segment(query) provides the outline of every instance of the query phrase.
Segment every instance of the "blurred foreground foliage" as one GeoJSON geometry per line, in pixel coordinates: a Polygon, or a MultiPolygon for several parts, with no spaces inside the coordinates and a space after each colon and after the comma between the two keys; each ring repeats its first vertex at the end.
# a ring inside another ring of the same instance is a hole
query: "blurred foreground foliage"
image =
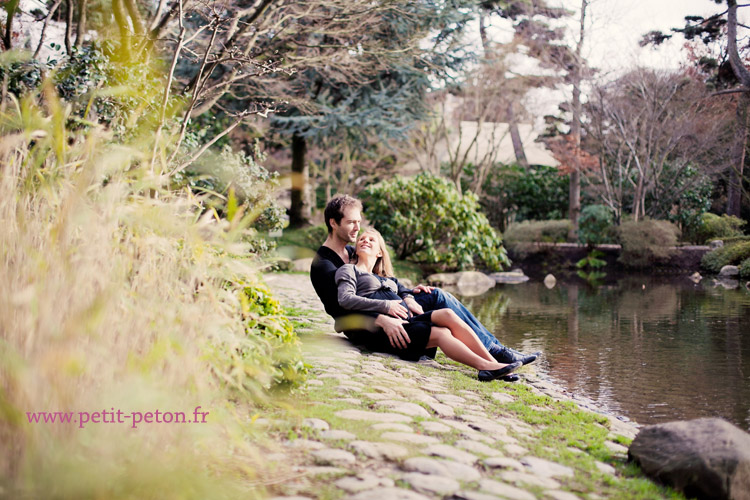
{"type": "MultiPolygon", "coordinates": [[[[127,105],[133,90],[122,87],[109,103],[128,112],[101,120],[93,106],[79,116],[76,101],[62,99],[53,74],[33,85],[5,95],[0,110],[0,280],[5,291],[0,300],[0,496],[18,498],[261,498],[263,481],[284,470],[267,471],[262,451],[246,437],[254,431],[250,418],[258,404],[272,403],[275,391],[295,388],[306,376],[297,338],[279,305],[258,278],[254,256],[259,244],[258,229],[278,226],[278,210],[268,196],[271,179],[261,166],[245,157],[223,150],[220,174],[205,167],[198,178],[172,176],[159,142],[157,109],[149,105],[132,108],[127,105]],[[27,412],[182,411],[189,415],[199,406],[209,413],[207,424],[143,424],[131,429],[130,422],[86,425],[29,423],[27,412]]],[[[163,88],[139,86],[141,104],[159,102],[163,88]]],[[[152,82],[160,78],[147,67],[139,66],[152,82]]],[[[0,60],[6,71],[19,61],[0,60]]],[[[101,87],[103,93],[116,94],[111,88],[101,87]]]]}

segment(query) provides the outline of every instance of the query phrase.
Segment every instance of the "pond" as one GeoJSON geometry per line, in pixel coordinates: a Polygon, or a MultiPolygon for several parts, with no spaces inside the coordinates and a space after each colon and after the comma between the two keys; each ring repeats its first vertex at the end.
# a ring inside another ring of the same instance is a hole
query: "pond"
{"type": "Polygon", "coordinates": [[[750,306],[750,292],[744,288],[726,289],[707,278],[697,285],[685,276],[626,276],[607,285],[594,288],[583,282],[559,283],[552,290],[537,281],[516,285],[499,285],[482,296],[461,299],[502,342],[525,352],[541,350],[545,353],[537,367],[541,374],[573,392],[591,398],[608,411],[628,417],[641,424],[714,416],[723,417],[746,430],[750,429],[750,365],[750,306]]]}

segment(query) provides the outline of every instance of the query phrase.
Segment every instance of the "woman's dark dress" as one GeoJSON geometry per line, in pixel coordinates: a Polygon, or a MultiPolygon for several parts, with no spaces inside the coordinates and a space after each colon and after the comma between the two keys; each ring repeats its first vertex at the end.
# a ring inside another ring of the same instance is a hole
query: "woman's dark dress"
{"type": "MultiPolygon", "coordinates": [[[[385,278],[361,271],[349,263],[336,272],[336,281],[339,291],[339,304],[346,309],[378,312],[382,314],[388,314],[388,305],[387,300],[399,300],[404,307],[409,310],[403,298],[409,297],[411,291],[400,285],[395,278],[385,278]]],[[[369,349],[376,352],[384,352],[396,355],[406,360],[415,361],[426,353],[432,325],[430,312],[415,316],[409,311],[409,317],[403,326],[409,337],[410,341],[405,349],[392,346],[388,337],[384,331],[359,333],[349,337],[353,342],[363,344],[369,349]]]]}

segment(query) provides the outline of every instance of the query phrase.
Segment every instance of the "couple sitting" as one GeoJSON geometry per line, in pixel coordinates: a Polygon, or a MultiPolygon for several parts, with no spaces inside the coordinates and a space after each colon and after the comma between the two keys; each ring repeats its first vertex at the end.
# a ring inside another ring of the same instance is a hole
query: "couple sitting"
{"type": "Polygon", "coordinates": [[[537,354],[525,355],[504,346],[452,295],[439,289],[420,285],[411,290],[405,288],[394,278],[388,251],[380,234],[375,229],[367,229],[359,236],[362,204],[350,196],[336,196],[329,202],[324,213],[329,236],[314,257],[310,273],[312,283],[328,314],[336,319],[335,328],[346,335],[352,342],[366,346],[370,350],[395,354],[406,360],[417,360],[429,350],[438,347],[450,358],[479,370],[479,380],[486,381],[497,379],[514,380],[513,371],[522,365],[535,361],[537,354]],[[357,243],[354,249],[349,243],[357,243]]]}

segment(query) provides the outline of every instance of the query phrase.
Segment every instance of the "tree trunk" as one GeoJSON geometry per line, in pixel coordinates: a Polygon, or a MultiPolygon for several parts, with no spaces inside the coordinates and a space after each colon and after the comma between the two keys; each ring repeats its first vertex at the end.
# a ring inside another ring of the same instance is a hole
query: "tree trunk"
{"type": "Polygon", "coordinates": [[[574,141],[575,150],[573,170],[570,175],[569,184],[569,206],[568,213],[571,224],[567,238],[569,242],[576,242],[578,238],[580,207],[580,169],[581,169],[579,152],[581,141],[581,116],[582,112],[580,99],[582,74],[581,67],[583,63],[581,55],[585,32],[585,18],[588,0],[582,0],[581,5],[579,37],[576,47],[576,60],[572,72],[573,93],[572,98],[572,119],[570,133],[574,141]]]}
{"type": "Polygon", "coordinates": [[[308,188],[308,168],[306,160],[306,142],[305,138],[295,133],[292,138],[291,199],[291,203],[289,215],[290,219],[290,227],[295,228],[304,227],[310,225],[311,212],[309,201],[307,194],[308,188]]]}
{"type": "Polygon", "coordinates": [[[74,0],[67,0],[66,3],[67,12],[66,13],[66,21],[64,37],[64,43],[66,50],[67,55],[69,56],[72,54],[72,50],[71,37],[73,28],[74,16],[74,0]]]}
{"type": "Polygon", "coordinates": [[[744,165],[746,155],[748,130],[748,107],[750,103],[750,96],[746,93],[741,93],[737,101],[736,116],[737,124],[735,128],[735,138],[732,150],[727,190],[727,203],[726,214],[740,217],[741,208],[744,165]]]}
{"type": "Polygon", "coordinates": [[[515,156],[518,164],[527,169],[529,166],[525,153],[516,118],[514,106],[512,101],[508,103],[507,110],[509,129],[515,156]]]}
{"type": "Polygon", "coordinates": [[[78,17],[76,29],[76,34],[75,47],[79,48],[83,45],[83,40],[86,29],[86,14],[87,0],[79,0],[78,5],[78,17]]]}
{"type": "Polygon", "coordinates": [[[4,31],[3,40],[4,48],[6,51],[12,49],[12,26],[13,20],[18,6],[19,0],[10,0],[4,7],[7,13],[6,18],[5,33],[4,31]]]}

